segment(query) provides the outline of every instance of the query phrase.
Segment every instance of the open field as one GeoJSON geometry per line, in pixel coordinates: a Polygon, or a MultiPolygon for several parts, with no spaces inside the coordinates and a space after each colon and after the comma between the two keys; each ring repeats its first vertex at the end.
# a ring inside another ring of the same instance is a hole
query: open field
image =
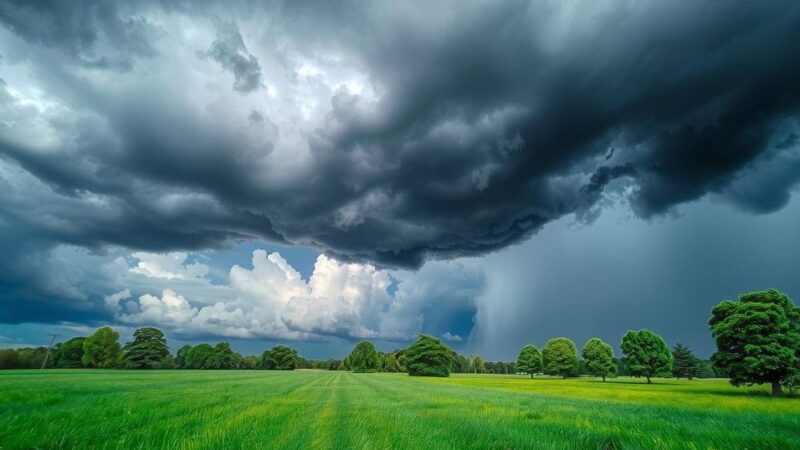
{"type": "Polygon", "coordinates": [[[359,374],[319,371],[274,372],[264,371],[143,371],[53,370],[0,372],[0,448],[333,448],[642,448],[800,448],[800,400],[767,398],[765,388],[735,389],[724,380],[658,380],[649,386],[642,381],[622,378],[603,383],[593,379],[560,379],[491,375],[457,375],[443,379],[409,377],[403,374],[359,374]]]}

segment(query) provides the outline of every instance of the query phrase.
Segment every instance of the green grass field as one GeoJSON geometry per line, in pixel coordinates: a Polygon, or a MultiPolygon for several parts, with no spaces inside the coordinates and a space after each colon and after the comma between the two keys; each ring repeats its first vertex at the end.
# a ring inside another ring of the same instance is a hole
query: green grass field
{"type": "Polygon", "coordinates": [[[536,378],[496,375],[457,375],[442,379],[409,377],[403,374],[359,374],[318,371],[275,372],[259,371],[145,371],[53,370],[0,372],[0,448],[351,448],[370,449],[393,448],[662,448],[713,449],[800,448],[800,400],[767,398],[765,388],[735,389],[724,380],[656,380],[653,386],[627,377],[613,380],[536,378]]]}

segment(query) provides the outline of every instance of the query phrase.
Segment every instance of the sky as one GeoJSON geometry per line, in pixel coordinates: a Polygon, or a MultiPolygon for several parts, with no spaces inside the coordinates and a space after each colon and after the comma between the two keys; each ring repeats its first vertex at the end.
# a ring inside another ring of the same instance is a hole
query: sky
{"type": "Polygon", "coordinates": [[[61,340],[110,324],[128,340],[136,327],[155,326],[164,330],[174,351],[182,343],[229,341],[239,351],[254,355],[277,343],[290,344],[308,358],[342,358],[359,339],[374,340],[382,351],[406,346],[419,332],[435,335],[458,351],[511,361],[522,345],[565,335],[580,345],[594,335],[616,346],[627,329],[648,328],[707,357],[715,350],[706,324],[713,305],[745,292],[774,287],[800,299],[800,138],[800,4],[793,1],[555,1],[317,2],[313,1],[85,2],[0,0],[0,347],[47,344],[53,333],[61,340]]]}

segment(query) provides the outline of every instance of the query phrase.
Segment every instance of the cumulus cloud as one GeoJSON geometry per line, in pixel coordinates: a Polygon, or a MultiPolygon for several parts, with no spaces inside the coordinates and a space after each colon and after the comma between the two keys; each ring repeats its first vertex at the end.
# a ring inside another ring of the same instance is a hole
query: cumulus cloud
{"type": "Polygon", "coordinates": [[[200,263],[185,264],[188,254],[184,252],[174,252],[165,254],[161,254],[142,252],[136,252],[131,255],[138,260],[137,265],[129,270],[132,272],[143,275],[148,277],[170,279],[183,279],[204,278],[209,272],[208,266],[200,263]]]}
{"type": "MultiPolygon", "coordinates": [[[[195,305],[186,297],[171,289],[164,289],[159,296],[145,293],[132,301],[129,289],[105,297],[106,308],[122,323],[161,326],[182,335],[191,336],[211,335],[242,338],[309,339],[336,337],[348,339],[371,338],[406,341],[425,328],[435,330],[450,324],[437,323],[438,318],[470,305],[478,291],[462,284],[441,286],[435,285],[463,277],[463,266],[452,263],[442,263],[429,274],[391,273],[368,264],[343,263],[321,254],[316,261],[313,272],[307,281],[279,254],[256,250],[252,256],[252,269],[234,265],[229,272],[230,297],[207,305],[195,305]],[[390,285],[397,283],[396,290],[390,294],[390,285]],[[449,279],[441,276],[446,272],[454,273],[449,279]]],[[[452,341],[460,341],[461,337],[447,332],[443,335],[452,341]]]]}

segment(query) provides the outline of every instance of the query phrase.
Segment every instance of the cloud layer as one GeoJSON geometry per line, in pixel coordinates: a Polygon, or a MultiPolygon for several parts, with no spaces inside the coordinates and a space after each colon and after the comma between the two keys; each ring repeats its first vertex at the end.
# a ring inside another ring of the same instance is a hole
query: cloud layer
{"type": "Polygon", "coordinates": [[[219,247],[234,239],[251,238],[312,246],[340,259],[416,268],[427,258],[447,258],[485,253],[525,239],[546,223],[573,212],[581,220],[593,220],[605,195],[618,194],[643,218],[665,213],[677,204],[715,193],[752,212],[767,212],[782,208],[797,181],[798,160],[797,115],[800,104],[800,6],[791,1],[751,2],[527,2],[513,1],[440,3],[419,8],[390,2],[336,6],[303,2],[256,5],[246,2],[209,2],[190,9],[154,2],[109,3],[5,2],[0,7],[0,149],[4,188],[0,204],[4,224],[14,230],[25,230],[45,246],[64,242],[98,249],[110,245],[157,251],[219,247]]]}

